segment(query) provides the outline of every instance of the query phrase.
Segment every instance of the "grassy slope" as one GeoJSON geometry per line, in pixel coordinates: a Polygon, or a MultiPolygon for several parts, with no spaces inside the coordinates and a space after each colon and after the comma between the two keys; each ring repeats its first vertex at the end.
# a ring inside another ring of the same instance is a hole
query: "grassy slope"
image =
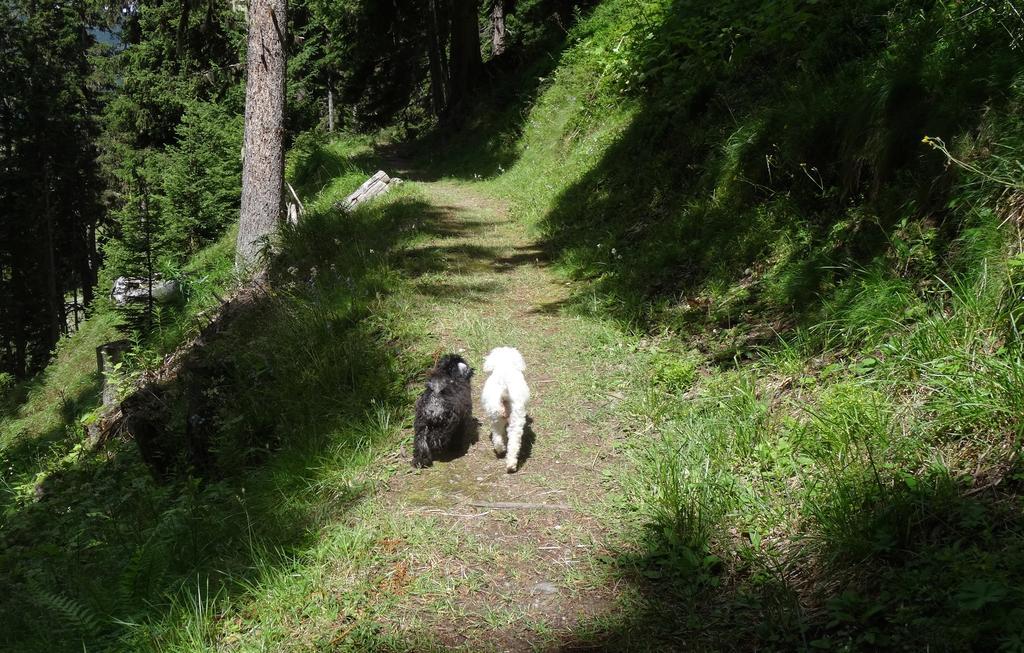
{"type": "MultiPolygon", "coordinates": [[[[533,226],[573,281],[575,310],[616,321],[632,336],[617,335],[624,377],[617,380],[632,467],[606,501],[620,526],[594,574],[622,589],[620,610],[595,619],[572,640],[613,650],[661,646],[871,649],[1019,648],[1022,577],[1019,422],[1024,400],[1024,367],[1016,333],[1019,193],[943,166],[943,158],[918,142],[925,133],[945,137],[960,157],[1001,178],[1017,179],[1013,144],[1020,142],[1018,71],[999,26],[984,11],[965,21],[939,5],[919,15],[905,3],[874,3],[866,25],[836,11],[735,20],[725,2],[709,22],[690,22],[689,3],[605,1],[575,30],[554,74],[542,69],[538,88],[502,107],[500,122],[477,122],[432,163],[436,173],[483,180],[478,189],[512,199],[517,216],[533,226]],[[720,48],[665,65],[703,40],[720,48]],[[717,21],[754,32],[719,37],[717,21]]],[[[237,417],[223,425],[228,442],[247,442],[274,414],[286,417],[273,439],[283,451],[256,469],[207,486],[154,487],[128,445],[114,450],[111,460],[78,456],[71,436],[50,450],[16,448],[28,436],[60,432],[64,416],[43,411],[60,386],[89,388],[92,343],[71,345],[18,418],[3,423],[6,491],[0,569],[15,589],[0,600],[4,645],[22,650],[78,649],[80,639],[136,649],[187,650],[287,641],[330,648],[338,632],[384,646],[373,624],[396,606],[387,585],[398,562],[386,543],[398,533],[415,542],[438,535],[355,500],[391,471],[376,454],[399,439],[396,411],[409,402],[402,381],[429,358],[415,346],[414,302],[391,254],[422,235],[402,230],[427,208],[412,188],[347,224],[328,209],[362,174],[337,150],[309,148],[306,197],[334,178],[304,229],[290,235],[277,275],[294,279],[258,319],[232,334],[253,343],[226,384],[237,417]],[[352,355],[382,363],[380,375],[354,376],[352,355]],[[42,468],[52,480],[47,498],[32,501],[35,474],[42,468]],[[46,619],[27,617],[22,596],[46,619]]]]}
{"type": "Polygon", "coordinates": [[[945,6],[881,1],[855,11],[802,3],[723,3],[712,12],[698,2],[603,2],[575,29],[554,73],[542,80],[539,90],[447,142],[452,150],[434,159],[439,171],[466,179],[482,179],[488,191],[512,199],[515,213],[543,238],[565,273],[575,280],[574,307],[648,336],[642,354],[647,372],[630,395],[635,471],[623,479],[627,509],[616,570],[636,590],[619,620],[597,625],[597,642],[641,647],[660,637],[719,647],[916,648],[1019,647],[1021,633],[1021,422],[1024,358],[1018,338],[1021,186],[1019,160],[1022,64],[995,14],[945,6]],[[966,171],[920,141],[938,135],[982,174],[966,171]]]}

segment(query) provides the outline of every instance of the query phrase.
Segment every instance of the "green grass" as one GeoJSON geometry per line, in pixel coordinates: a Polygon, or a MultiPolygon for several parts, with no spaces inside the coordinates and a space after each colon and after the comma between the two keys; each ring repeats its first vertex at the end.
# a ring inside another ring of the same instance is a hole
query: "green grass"
{"type": "Polygon", "coordinates": [[[1019,185],[1023,69],[994,13],[962,11],[961,7],[889,1],[839,10],[809,4],[723,3],[711,9],[690,1],[601,2],[570,34],[553,70],[533,85],[514,79],[514,111],[497,111],[485,100],[478,121],[433,159],[433,171],[479,184],[511,202],[513,215],[533,230],[572,285],[571,311],[614,323],[636,339],[636,353],[615,352],[638,377],[620,380],[631,435],[623,446],[633,464],[620,478],[609,510],[622,525],[606,572],[627,584],[618,620],[599,619],[579,638],[589,645],[640,650],[683,640],[689,648],[944,649],[1019,649],[1021,468],[1021,398],[1019,185]],[[983,174],[950,164],[920,140],[927,133],[954,144],[952,154],[983,174]]]}
{"type": "Polygon", "coordinates": [[[7,449],[26,439],[45,440],[64,437],[64,428],[69,418],[80,415],[85,407],[95,402],[99,391],[99,380],[96,373],[96,347],[113,339],[116,334],[116,317],[107,312],[85,322],[73,338],[62,341],[52,362],[40,376],[19,387],[13,387],[2,399],[0,418],[0,445],[7,449]]]}

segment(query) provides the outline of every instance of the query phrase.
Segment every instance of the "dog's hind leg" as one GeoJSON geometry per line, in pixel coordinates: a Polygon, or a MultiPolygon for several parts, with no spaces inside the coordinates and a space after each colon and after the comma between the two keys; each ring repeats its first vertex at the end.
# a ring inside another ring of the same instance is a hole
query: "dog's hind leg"
{"type": "Polygon", "coordinates": [[[491,417],[491,440],[496,455],[500,457],[505,455],[506,451],[505,438],[507,423],[505,416],[500,416],[496,417],[491,417]]]}
{"type": "Polygon", "coordinates": [[[522,438],[526,420],[526,414],[525,407],[516,408],[514,406],[509,417],[507,433],[508,435],[508,444],[506,456],[506,466],[508,474],[516,471],[518,467],[518,458],[521,446],[522,438]]]}

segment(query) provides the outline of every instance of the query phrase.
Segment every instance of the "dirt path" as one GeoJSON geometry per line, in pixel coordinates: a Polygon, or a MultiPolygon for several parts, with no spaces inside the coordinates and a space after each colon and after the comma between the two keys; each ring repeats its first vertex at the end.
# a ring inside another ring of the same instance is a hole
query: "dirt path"
{"type": "Polygon", "coordinates": [[[608,611],[616,590],[595,580],[592,562],[607,529],[602,515],[603,471],[613,458],[618,431],[609,416],[617,394],[606,385],[615,374],[605,350],[616,346],[608,327],[560,311],[569,291],[549,268],[541,249],[528,238],[522,225],[510,219],[505,206],[479,193],[469,184],[433,182],[420,184],[444,222],[443,235],[410,252],[423,311],[429,312],[433,335],[444,350],[462,351],[478,371],[473,380],[475,415],[480,419],[479,392],[486,375],[478,368],[491,346],[514,345],[524,353],[533,398],[529,407],[530,421],[518,474],[507,474],[492,450],[484,422],[459,454],[426,470],[401,472],[391,481],[385,501],[388,510],[435,520],[438,546],[432,551],[409,552],[408,573],[433,579],[403,601],[399,630],[420,635],[427,629],[434,641],[471,650],[530,650],[555,646],[580,622],[608,611]],[[502,502],[566,505],[570,508],[503,509],[475,504],[502,502]]]}

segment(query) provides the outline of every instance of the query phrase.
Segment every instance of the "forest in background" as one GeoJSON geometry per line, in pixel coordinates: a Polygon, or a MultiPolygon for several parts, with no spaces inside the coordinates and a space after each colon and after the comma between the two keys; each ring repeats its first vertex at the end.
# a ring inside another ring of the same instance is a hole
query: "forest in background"
{"type": "MultiPolygon", "coordinates": [[[[615,451],[626,464],[601,507],[618,526],[595,566],[596,577],[634,587],[615,616],[585,624],[561,643],[617,650],[688,643],[704,648],[863,650],[1021,650],[1024,361],[1020,339],[1024,136],[1024,18],[1014,1],[875,0],[842,6],[810,0],[697,2],[686,0],[297,3],[289,7],[286,177],[307,204],[308,220],[285,232],[270,275],[283,291],[219,337],[196,364],[217,425],[209,471],[181,465],[163,480],[127,441],[93,452],[84,443],[99,400],[94,348],[114,338],[131,338],[130,374],[146,373],[204,328],[204,317],[235,284],[231,248],[240,195],[245,18],[242,5],[175,3],[110,6],[9,3],[0,64],[3,222],[0,227],[0,462],[4,463],[0,571],[16,591],[0,599],[1,645],[40,651],[55,632],[63,649],[199,650],[237,645],[232,618],[251,626],[287,613],[269,597],[322,558],[351,556],[359,578],[372,578],[373,560],[358,568],[361,531],[324,545],[317,537],[338,516],[323,497],[345,505],[371,493],[389,472],[380,453],[401,440],[411,381],[429,361],[402,257],[431,207],[415,187],[343,221],[332,207],[384,161],[406,156],[433,177],[468,184],[509,204],[512,218],[528,226],[572,292],[569,301],[547,308],[613,325],[638,365],[616,386],[625,438],[615,451]],[[185,295],[173,306],[116,310],[107,296],[114,277],[155,275],[180,281],[185,295]],[[46,618],[25,613],[21,595],[46,618]]],[[[430,640],[381,634],[373,621],[389,608],[366,587],[343,647],[429,651],[430,640]]],[[[182,449],[187,397],[167,418],[182,449]]],[[[249,640],[280,645],[289,635],[253,627],[249,640]]]]}
{"type": "MultiPolygon", "coordinates": [[[[178,278],[181,265],[237,220],[240,192],[246,3],[233,2],[100,3],[80,0],[62,5],[8,2],[3,37],[3,200],[6,207],[0,242],[0,372],[21,380],[44,368],[60,338],[74,331],[98,297],[102,301],[117,276],[178,278]]],[[[466,113],[468,99],[544,44],[559,40],[573,20],[573,6],[560,0],[530,1],[481,6],[479,2],[422,1],[418,2],[296,2],[288,8],[287,141],[310,129],[364,131],[394,126],[396,134],[424,128],[437,118],[453,125],[466,113]],[[498,41],[493,40],[493,21],[501,21],[498,41]]],[[[131,328],[152,327],[151,309],[124,311],[131,328]]]]}

